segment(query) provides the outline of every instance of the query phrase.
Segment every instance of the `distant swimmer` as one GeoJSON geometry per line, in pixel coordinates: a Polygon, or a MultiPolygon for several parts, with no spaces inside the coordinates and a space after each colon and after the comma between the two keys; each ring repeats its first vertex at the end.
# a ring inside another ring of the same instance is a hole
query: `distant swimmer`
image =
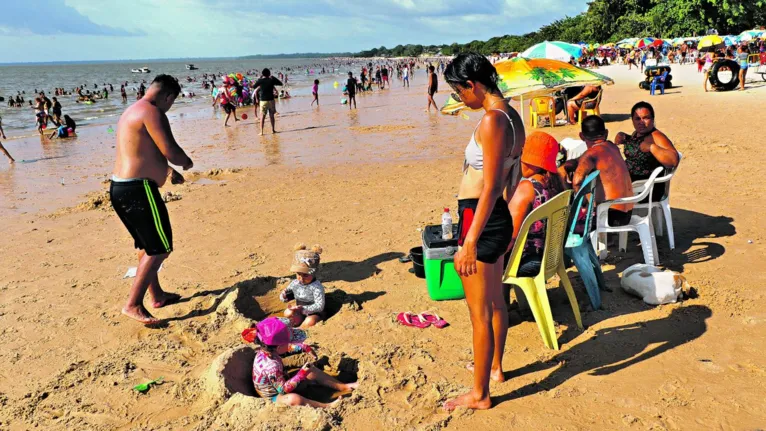
{"type": "Polygon", "coordinates": [[[172,184],[184,183],[184,177],[167,164],[181,166],[185,171],[193,167],[193,162],[174,139],[166,113],[172,106],[181,90],[177,80],[170,75],[158,75],[150,85],[143,97],[124,111],[117,125],[117,155],[110,188],[110,198],[115,211],[133,238],[138,252],[139,264],[127,303],[122,310],[123,314],[144,324],[155,324],[161,322],[144,307],[143,300],[148,289],[152,308],[160,308],[178,301],[181,295],[166,292],[161,288],[157,273],[162,263],[173,250],[173,235],[168,212],[159,191],[169,177],[172,184]]]}

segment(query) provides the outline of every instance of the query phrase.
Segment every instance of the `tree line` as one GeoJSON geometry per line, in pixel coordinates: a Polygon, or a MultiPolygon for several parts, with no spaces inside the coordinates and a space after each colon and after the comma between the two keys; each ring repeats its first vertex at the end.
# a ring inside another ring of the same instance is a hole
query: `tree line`
{"type": "Polygon", "coordinates": [[[414,57],[426,54],[454,55],[462,52],[475,51],[486,55],[505,52],[520,52],[535,44],[546,40],[553,41],[600,43],[616,42],[628,37],[657,37],[666,39],[706,34],[709,29],[715,29],[721,34],[736,34],[766,24],[766,0],[594,0],[589,3],[588,10],[576,16],[563,18],[541,27],[538,31],[520,35],[509,35],[494,37],[486,41],[475,40],[464,44],[453,43],[449,45],[398,45],[390,50],[384,46],[356,53],[355,57],[375,57],[380,56],[403,57],[414,57]]]}

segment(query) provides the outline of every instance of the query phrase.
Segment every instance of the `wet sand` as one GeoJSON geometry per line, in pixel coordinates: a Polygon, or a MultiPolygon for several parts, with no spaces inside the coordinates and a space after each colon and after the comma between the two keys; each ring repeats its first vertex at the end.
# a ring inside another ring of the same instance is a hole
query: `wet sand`
{"type": "MultiPolygon", "coordinates": [[[[101,130],[84,130],[75,144],[54,142],[48,151],[12,141],[8,149],[20,159],[67,155],[2,169],[4,266],[0,269],[0,408],[1,429],[268,429],[595,429],[760,429],[766,422],[766,341],[764,248],[762,185],[757,181],[764,158],[757,123],[766,103],[763,84],[757,83],[748,91],[704,94],[695,66],[673,67],[675,88],[656,98],[637,88],[640,74],[618,67],[599,69],[618,83],[607,88],[601,108],[612,138],[619,131],[631,132],[628,110],[638,100],[650,100],[657,110],[657,124],[685,155],[673,184],[672,202],[677,248],[670,252],[665,238],[658,238],[662,266],[683,272],[700,297],[677,304],[653,308],[619,290],[619,275],[626,267],[641,261],[640,247],[632,236],[627,254],[613,251],[603,271],[614,292],[603,294],[604,309],[582,313],[586,331],[577,330],[565,296],[555,281],[548,287],[562,350],[546,350],[534,322],[512,314],[504,365],[509,381],[491,386],[495,408],[486,412],[442,412],[441,402],[470,388],[472,377],[463,367],[471,358],[471,329],[464,301],[430,302],[423,281],[416,278],[396,259],[420,242],[417,228],[438,222],[442,207],[454,207],[464,147],[477,120],[426,114],[423,78],[407,93],[401,90],[359,97],[359,111],[351,114],[328,95],[319,113],[307,108],[311,100],[296,98],[280,106],[279,135],[258,137],[251,119],[225,130],[209,110],[171,119],[179,141],[192,152],[196,167],[188,179],[205,181],[166,188],[183,199],[168,204],[174,231],[175,250],[159,276],[165,288],[183,294],[184,302],[155,312],[169,321],[164,329],[145,328],[119,315],[130,281],[120,278],[135,261],[129,236],[111,210],[59,209],[85,200],[81,193],[103,191],[113,160],[113,138],[101,130]],[[328,291],[329,320],[310,330],[310,341],[318,345],[325,369],[346,379],[358,378],[362,387],[334,410],[289,409],[246,395],[248,352],[238,338],[243,324],[282,311],[276,297],[288,274],[292,245],[298,241],[324,245],[322,279],[328,291]],[[448,328],[420,330],[397,325],[395,312],[433,310],[451,323],[448,328]],[[163,375],[167,381],[141,396],[131,390],[132,385],[163,375]]],[[[576,127],[557,127],[552,132],[557,138],[576,137],[576,127]]],[[[576,271],[569,273],[581,303],[587,298],[576,271]]]]}

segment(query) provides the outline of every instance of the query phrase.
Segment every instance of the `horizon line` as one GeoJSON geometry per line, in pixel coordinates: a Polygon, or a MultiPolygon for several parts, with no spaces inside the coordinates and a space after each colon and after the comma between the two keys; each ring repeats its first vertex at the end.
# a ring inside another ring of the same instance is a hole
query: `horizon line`
{"type": "Polygon", "coordinates": [[[341,56],[341,54],[351,54],[349,53],[320,53],[316,53],[260,54],[237,56],[209,57],[179,57],[131,59],[116,59],[72,60],[50,61],[7,62],[0,62],[0,66],[31,65],[77,64],[92,63],[109,63],[132,62],[150,62],[184,60],[225,60],[250,59],[258,57],[267,58],[290,57],[298,59],[301,58],[310,58],[305,56],[316,56],[313,58],[325,58],[341,56]]]}

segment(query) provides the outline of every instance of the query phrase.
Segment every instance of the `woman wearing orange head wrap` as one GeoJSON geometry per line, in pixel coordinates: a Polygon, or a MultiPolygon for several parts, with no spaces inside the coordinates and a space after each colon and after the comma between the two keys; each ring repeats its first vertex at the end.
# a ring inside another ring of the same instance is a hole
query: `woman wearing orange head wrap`
{"type": "MultiPolygon", "coordinates": [[[[519,184],[510,202],[510,210],[513,221],[513,241],[509,249],[512,249],[525,218],[530,212],[561,192],[565,189],[558,175],[556,162],[560,146],[554,137],[542,132],[535,132],[527,136],[521,157],[521,171],[523,178],[519,184]]],[[[522,255],[518,276],[536,276],[540,270],[545,239],[546,222],[538,222],[531,226],[522,255]]]]}

